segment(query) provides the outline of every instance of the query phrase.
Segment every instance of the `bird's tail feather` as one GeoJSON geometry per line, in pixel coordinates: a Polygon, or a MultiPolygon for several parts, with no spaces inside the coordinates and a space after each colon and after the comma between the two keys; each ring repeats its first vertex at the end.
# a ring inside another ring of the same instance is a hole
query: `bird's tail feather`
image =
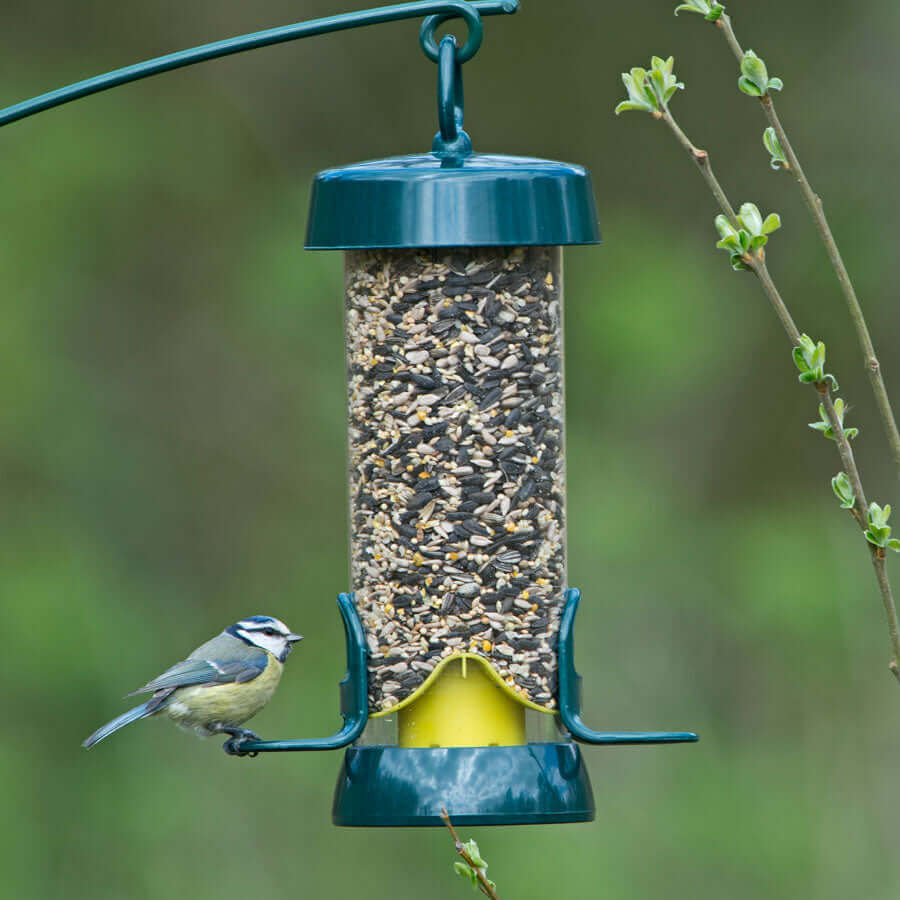
{"type": "Polygon", "coordinates": [[[87,738],[81,746],[89,748],[125,726],[146,716],[155,711],[159,704],[152,699],[131,709],[104,725],[87,738]]]}

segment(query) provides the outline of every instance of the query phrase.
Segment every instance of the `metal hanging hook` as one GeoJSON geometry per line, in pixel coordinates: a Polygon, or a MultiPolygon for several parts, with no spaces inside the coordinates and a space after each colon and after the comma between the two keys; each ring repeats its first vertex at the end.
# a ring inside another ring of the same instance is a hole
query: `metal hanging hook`
{"type": "Polygon", "coordinates": [[[464,111],[464,100],[461,63],[458,58],[456,40],[452,35],[447,35],[441,39],[438,57],[438,109],[439,131],[434,138],[432,152],[456,156],[472,153],[472,144],[469,137],[463,129],[464,111]]]}
{"type": "MultiPolygon", "coordinates": [[[[420,30],[420,43],[425,54],[431,61],[438,62],[440,54],[436,39],[436,30],[445,22],[455,18],[464,18],[468,29],[467,39],[462,47],[457,49],[454,41],[454,51],[457,62],[461,64],[470,60],[481,46],[483,35],[483,28],[478,11],[474,16],[461,12],[444,12],[432,15],[425,19],[420,30]]],[[[515,12],[514,8],[507,9],[505,4],[500,3],[501,11],[508,12],[515,12]]],[[[517,1],[513,6],[518,7],[517,1]]]]}

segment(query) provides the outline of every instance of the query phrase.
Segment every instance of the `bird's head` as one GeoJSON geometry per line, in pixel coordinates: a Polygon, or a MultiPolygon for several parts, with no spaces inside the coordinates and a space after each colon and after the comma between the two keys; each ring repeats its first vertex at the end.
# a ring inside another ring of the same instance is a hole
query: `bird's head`
{"type": "Polygon", "coordinates": [[[290,653],[294,644],[302,639],[302,635],[293,633],[284,623],[277,619],[269,616],[256,615],[240,620],[225,631],[250,645],[256,646],[269,652],[278,658],[280,662],[284,662],[290,653]]]}

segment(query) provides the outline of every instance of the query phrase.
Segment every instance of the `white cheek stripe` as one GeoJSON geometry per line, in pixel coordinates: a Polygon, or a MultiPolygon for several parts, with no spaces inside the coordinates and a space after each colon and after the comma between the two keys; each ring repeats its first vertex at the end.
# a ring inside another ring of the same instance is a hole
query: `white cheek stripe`
{"type": "Polygon", "coordinates": [[[242,635],[252,644],[280,658],[287,644],[286,638],[282,635],[265,635],[261,630],[251,631],[239,629],[238,634],[242,635]]]}

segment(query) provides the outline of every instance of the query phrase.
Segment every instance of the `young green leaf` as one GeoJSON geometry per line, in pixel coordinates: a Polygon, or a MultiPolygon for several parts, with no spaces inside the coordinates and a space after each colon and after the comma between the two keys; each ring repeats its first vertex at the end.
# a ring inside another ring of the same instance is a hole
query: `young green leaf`
{"type": "Polygon", "coordinates": [[[842,471],[835,476],[831,481],[834,493],[841,502],[841,507],[845,509],[852,509],[855,504],[855,494],[853,490],[848,476],[842,471]]]}
{"type": "Polygon", "coordinates": [[[738,219],[743,228],[752,236],[767,235],[781,227],[781,220],[777,213],[771,213],[764,219],[756,205],[752,203],[744,203],[740,208],[738,219]]]}
{"type": "Polygon", "coordinates": [[[864,533],[867,540],[874,545],[883,548],[887,548],[900,552],[900,541],[890,538],[892,528],[887,524],[891,513],[891,507],[887,503],[883,508],[874,502],[869,504],[868,515],[868,528],[864,533]]]}
{"type": "Polygon", "coordinates": [[[673,71],[675,58],[671,56],[664,60],[659,57],[653,57],[651,61],[651,77],[657,99],[663,107],[667,107],[668,101],[677,89],[684,90],[684,84],[678,81],[673,71]]]}
{"type": "Polygon", "coordinates": [[[743,75],[739,77],[738,84],[740,90],[744,93],[749,95],[758,97],[762,96],[762,93],[753,81],[743,75]]]}
{"type": "Polygon", "coordinates": [[[478,878],[476,872],[464,862],[456,861],[454,864],[454,869],[458,875],[470,881],[474,890],[478,891],[479,887],[478,878]]]}
{"type": "Polygon", "coordinates": [[[729,252],[733,268],[738,271],[752,268],[745,257],[755,254],[758,255],[768,241],[768,235],[780,228],[780,217],[774,213],[770,214],[764,219],[756,205],[752,203],[743,203],[737,216],[738,228],[725,216],[720,214],[714,221],[715,226],[721,238],[716,246],[729,252]]]}
{"type": "Polygon", "coordinates": [[[751,49],[744,53],[740,68],[741,72],[738,84],[741,91],[751,96],[761,97],[766,95],[771,90],[782,90],[783,84],[780,78],[769,78],[766,65],[751,49]]]}
{"type": "Polygon", "coordinates": [[[481,868],[487,868],[487,863],[481,858],[479,848],[475,840],[473,839],[463,844],[463,849],[468,855],[476,867],[481,868]]]}
{"type": "Polygon", "coordinates": [[[720,17],[726,8],[714,0],[708,3],[708,0],[687,0],[687,2],[680,4],[675,11],[675,15],[682,11],[702,14],[707,21],[716,22],[720,17]]]}
{"type": "Polygon", "coordinates": [[[469,879],[473,874],[472,868],[462,861],[455,861],[453,865],[456,873],[462,877],[469,879]]]}
{"type": "MultiPolygon", "coordinates": [[[[824,404],[819,404],[820,421],[813,423],[809,423],[809,427],[815,430],[822,432],[825,437],[832,440],[836,439],[831,423],[827,416],[824,404]]],[[[852,440],[857,436],[859,432],[857,428],[844,428],[844,418],[847,408],[842,398],[836,398],[833,405],[837,418],[841,425],[844,434],[848,440],[852,440]]]]}
{"type": "Polygon", "coordinates": [[[714,219],[714,224],[720,236],[720,240],[716,245],[717,248],[724,249],[734,252],[742,252],[739,232],[731,223],[725,215],[720,214],[714,219]]]}
{"type": "Polygon", "coordinates": [[[624,111],[642,111],[657,115],[667,110],[669,101],[676,91],[684,89],[684,84],[678,81],[673,72],[674,60],[671,56],[664,60],[660,57],[653,56],[649,71],[638,67],[633,68],[630,73],[621,73],[628,95],[628,99],[619,103],[615,109],[616,116],[624,111]]]}
{"type": "Polygon", "coordinates": [[[800,345],[792,350],[793,359],[797,368],[800,372],[799,379],[802,383],[811,383],[828,382],[831,389],[837,391],[839,386],[833,375],[824,372],[826,350],[823,342],[815,342],[808,335],[802,334],[800,340],[800,345]]]}
{"type": "Polygon", "coordinates": [[[781,223],[780,216],[776,213],[770,213],[765,219],[762,225],[762,234],[767,235],[772,233],[781,227],[781,223]]]}
{"type": "Polygon", "coordinates": [[[659,108],[655,95],[647,82],[648,74],[643,68],[633,68],[630,73],[622,73],[622,79],[628,94],[628,99],[619,103],[614,110],[617,116],[623,111],[635,110],[653,113],[658,112],[659,108]]]}
{"type": "Polygon", "coordinates": [[[745,203],[741,205],[738,217],[740,222],[751,235],[758,235],[762,233],[763,220],[758,208],[754,203],[745,203]]]}
{"type": "Polygon", "coordinates": [[[770,126],[764,131],[763,138],[763,143],[765,148],[771,156],[770,165],[774,170],[780,170],[790,168],[774,128],[770,126]]]}

